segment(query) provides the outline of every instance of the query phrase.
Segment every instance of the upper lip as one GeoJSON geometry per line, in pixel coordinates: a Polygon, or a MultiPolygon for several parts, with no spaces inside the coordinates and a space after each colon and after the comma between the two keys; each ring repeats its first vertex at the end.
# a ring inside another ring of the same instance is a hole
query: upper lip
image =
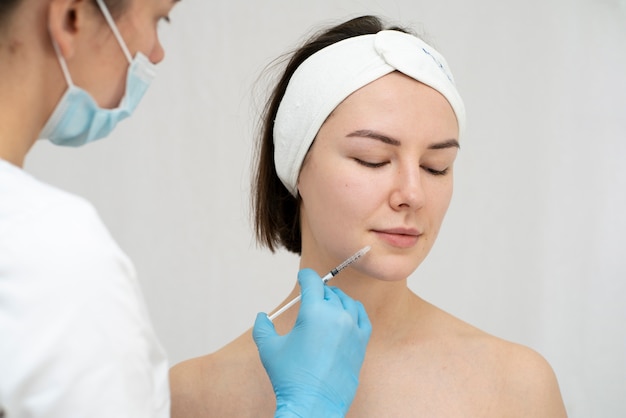
{"type": "Polygon", "coordinates": [[[397,227],[398,228],[377,229],[373,230],[376,232],[380,232],[383,233],[401,235],[413,236],[417,236],[421,235],[421,232],[415,228],[397,227]]]}

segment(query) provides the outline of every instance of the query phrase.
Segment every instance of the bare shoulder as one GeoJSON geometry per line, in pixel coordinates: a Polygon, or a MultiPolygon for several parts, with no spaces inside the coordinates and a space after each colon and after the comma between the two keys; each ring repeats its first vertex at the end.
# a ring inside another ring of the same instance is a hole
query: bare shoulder
{"type": "Polygon", "coordinates": [[[543,356],[528,347],[500,340],[502,347],[502,372],[504,377],[503,398],[511,408],[509,416],[554,418],[567,416],[556,376],[552,368],[543,356]]]}
{"type": "Polygon", "coordinates": [[[536,351],[528,347],[498,338],[472,327],[468,326],[466,335],[467,347],[477,353],[476,362],[491,378],[491,382],[496,383],[497,401],[493,405],[500,415],[509,417],[556,418],[567,416],[556,376],[552,368],[543,356],[536,351]]]}
{"type": "Polygon", "coordinates": [[[273,396],[266,396],[273,393],[270,382],[263,369],[250,336],[246,333],[214,353],[184,361],[175,365],[170,371],[170,381],[172,405],[171,410],[172,418],[188,418],[214,416],[236,416],[245,417],[252,411],[266,408],[273,412],[275,405],[273,396]]]}
{"type": "Polygon", "coordinates": [[[501,339],[476,328],[454,317],[443,313],[442,320],[452,332],[454,344],[463,358],[472,365],[466,370],[475,376],[483,374],[484,379],[484,393],[489,393],[490,401],[485,398],[485,404],[489,403],[495,416],[543,418],[558,418],[567,416],[556,376],[551,366],[541,354],[528,347],[501,339]]]}
{"type": "Polygon", "coordinates": [[[195,417],[208,416],[212,408],[220,405],[221,384],[225,384],[226,376],[222,376],[221,370],[220,354],[218,352],[190,359],[177,364],[170,369],[171,417],[195,417]]]}

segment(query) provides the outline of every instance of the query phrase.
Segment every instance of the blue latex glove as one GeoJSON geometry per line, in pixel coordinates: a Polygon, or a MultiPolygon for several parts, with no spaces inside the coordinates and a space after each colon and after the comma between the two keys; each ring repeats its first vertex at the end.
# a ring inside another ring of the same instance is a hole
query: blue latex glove
{"type": "Polygon", "coordinates": [[[358,384],[358,378],[371,332],[371,325],[362,304],[353,300],[339,289],[324,285],[320,277],[312,269],[304,269],[297,274],[302,296],[299,314],[292,330],[284,336],[278,335],[272,323],[264,313],[258,313],[253,331],[253,337],[258,348],[261,360],[269,376],[276,396],[277,406],[275,417],[324,417],[344,417],[353,401],[358,384]]]}

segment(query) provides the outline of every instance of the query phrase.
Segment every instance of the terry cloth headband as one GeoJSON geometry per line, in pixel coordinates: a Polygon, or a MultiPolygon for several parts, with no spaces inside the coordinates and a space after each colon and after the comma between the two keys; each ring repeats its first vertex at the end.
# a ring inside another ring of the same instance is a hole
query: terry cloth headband
{"type": "Polygon", "coordinates": [[[323,123],[335,108],[352,93],[375,80],[396,70],[439,91],[450,104],[456,116],[461,137],[465,123],[465,111],[463,102],[454,84],[453,77],[443,56],[419,38],[399,31],[385,30],[374,34],[352,37],[333,44],[317,52],[305,60],[293,74],[277,112],[274,128],[274,160],[278,176],[293,196],[297,196],[297,180],[305,156],[323,123]]]}

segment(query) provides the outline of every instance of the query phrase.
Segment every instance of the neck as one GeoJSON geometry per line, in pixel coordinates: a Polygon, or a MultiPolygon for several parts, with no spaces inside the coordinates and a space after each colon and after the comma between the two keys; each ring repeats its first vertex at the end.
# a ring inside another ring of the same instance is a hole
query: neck
{"type": "MultiPolygon", "coordinates": [[[[348,268],[327,283],[331,286],[338,287],[352,298],[362,303],[372,324],[373,330],[369,345],[376,344],[377,340],[387,343],[394,340],[402,340],[410,328],[416,324],[412,319],[427,303],[415,295],[407,286],[407,280],[388,282],[369,277],[359,276],[352,269],[348,268]]],[[[289,330],[295,320],[298,308],[288,310],[284,315],[284,323],[280,324],[283,331],[289,330]]],[[[286,300],[291,300],[301,292],[297,283],[286,300]]]]}
{"type": "Polygon", "coordinates": [[[0,158],[6,160],[19,167],[23,166],[26,155],[37,139],[38,135],[66,87],[60,71],[54,61],[54,57],[47,30],[37,32],[32,28],[47,27],[40,21],[44,16],[36,15],[26,20],[20,27],[10,27],[0,35],[0,158]]]}

